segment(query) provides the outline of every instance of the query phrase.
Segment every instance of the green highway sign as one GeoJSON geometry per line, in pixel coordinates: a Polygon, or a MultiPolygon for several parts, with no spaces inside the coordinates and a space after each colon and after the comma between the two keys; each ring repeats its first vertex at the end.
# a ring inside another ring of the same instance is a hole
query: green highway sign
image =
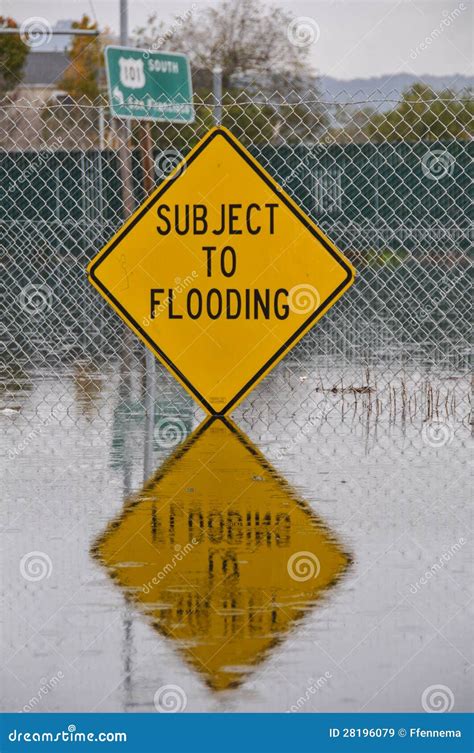
{"type": "Polygon", "coordinates": [[[193,95],[189,59],[185,54],[155,51],[115,46],[106,46],[105,57],[110,108],[114,116],[123,119],[133,119],[180,123],[190,123],[194,121],[193,95]]]}

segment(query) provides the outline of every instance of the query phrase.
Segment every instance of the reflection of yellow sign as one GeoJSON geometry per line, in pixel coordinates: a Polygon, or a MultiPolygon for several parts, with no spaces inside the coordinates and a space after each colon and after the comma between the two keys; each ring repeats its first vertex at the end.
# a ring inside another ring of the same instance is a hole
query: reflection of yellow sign
{"type": "Polygon", "coordinates": [[[88,267],[90,281],[129,325],[211,415],[230,412],[346,290],[353,281],[354,269],[338,250],[225,128],[213,128],[102,250],[88,267]]]}
{"type": "Polygon", "coordinates": [[[186,443],[178,449],[137,496],[128,502],[120,519],[112,523],[97,545],[96,554],[131,598],[143,607],[161,633],[175,640],[188,661],[203,673],[212,688],[221,689],[236,685],[328,587],[332,586],[347,566],[349,560],[326,529],[234,425],[219,419],[211,420],[196,430],[186,443]]]}

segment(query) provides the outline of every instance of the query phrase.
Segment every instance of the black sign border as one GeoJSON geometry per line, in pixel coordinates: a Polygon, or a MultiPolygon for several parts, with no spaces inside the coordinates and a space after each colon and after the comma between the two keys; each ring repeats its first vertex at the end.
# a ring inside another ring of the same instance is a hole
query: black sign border
{"type": "Polygon", "coordinates": [[[202,140],[198,147],[190,156],[185,158],[175,176],[166,181],[142,208],[133,219],[117,236],[111,244],[90,267],[89,276],[105,295],[140,334],[156,353],[179,378],[207,411],[210,415],[219,416],[228,414],[243,395],[249,392],[259,379],[292,344],[299,337],[338,294],[351,283],[354,277],[353,271],[310,222],[301,210],[292,204],[282,189],[277,188],[267,175],[229,135],[226,130],[217,127],[202,140]],[[259,176],[273,192],[302,223],[306,229],[310,232],[346,272],[346,278],[333,292],[303,323],[219,412],[214,409],[173,362],[126,310],[95,274],[99,266],[141,219],[161,198],[180,176],[186,167],[194,161],[217,136],[223,137],[227,142],[259,176]]]}

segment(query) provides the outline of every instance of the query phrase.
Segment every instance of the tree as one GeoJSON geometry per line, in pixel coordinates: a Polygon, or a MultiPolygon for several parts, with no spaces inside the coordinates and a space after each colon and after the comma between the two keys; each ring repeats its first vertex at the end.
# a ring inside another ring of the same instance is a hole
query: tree
{"type": "MultiPolygon", "coordinates": [[[[0,34],[0,96],[5,94],[16,86],[21,82],[24,67],[28,53],[28,47],[18,34],[0,34]]],[[[12,18],[0,16],[0,28],[18,28],[17,24],[12,18]]]]}
{"type": "MultiPolygon", "coordinates": [[[[103,56],[102,45],[98,37],[84,36],[74,36],[68,55],[70,62],[59,85],[76,100],[85,97],[92,101],[96,99],[100,92],[100,72],[103,65],[103,56]]],[[[89,30],[97,30],[96,22],[91,22],[88,16],[84,15],[80,22],[74,22],[71,28],[89,30]]]]}
{"type": "Polygon", "coordinates": [[[436,92],[426,85],[420,83],[414,85],[404,93],[402,100],[395,108],[385,113],[375,113],[369,116],[364,131],[371,141],[433,141],[451,139],[471,139],[474,129],[474,109],[472,95],[468,92],[457,94],[449,90],[436,92]]]}
{"type": "Polygon", "coordinates": [[[308,61],[310,44],[301,44],[301,38],[292,33],[292,15],[277,7],[254,0],[222,0],[218,6],[206,8],[195,15],[190,11],[176,18],[169,26],[157,22],[156,15],[151,16],[146,27],[135,31],[137,45],[151,50],[166,50],[186,53],[190,58],[193,71],[193,81],[198,98],[195,105],[197,113],[196,122],[202,124],[201,130],[181,128],[177,138],[175,128],[162,127],[159,136],[163,143],[169,140],[193,143],[212,123],[213,101],[211,71],[218,65],[222,71],[223,99],[223,123],[241,137],[247,137],[248,142],[269,141],[276,144],[296,140],[313,141],[327,122],[318,102],[319,95],[314,74],[308,61]]]}
{"type": "Polygon", "coordinates": [[[292,16],[278,7],[268,6],[257,0],[223,0],[218,6],[205,8],[197,14],[188,11],[185,17],[177,16],[174,23],[167,28],[163,22],[156,24],[156,13],[149,18],[147,27],[136,30],[137,45],[154,49],[165,49],[184,52],[189,55],[193,68],[212,70],[216,65],[222,68],[223,88],[228,90],[232,75],[239,73],[253,73],[261,79],[267,74],[284,73],[299,74],[310,71],[308,61],[309,46],[301,46],[291,42],[287,31],[292,20],[292,16]]]}

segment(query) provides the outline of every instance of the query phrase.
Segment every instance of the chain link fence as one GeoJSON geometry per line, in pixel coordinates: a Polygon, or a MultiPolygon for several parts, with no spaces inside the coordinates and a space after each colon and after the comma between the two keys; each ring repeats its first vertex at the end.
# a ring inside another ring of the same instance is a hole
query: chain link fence
{"type": "MultiPolygon", "coordinates": [[[[234,419],[256,439],[272,436],[274,458],[303,442],[309,432],[326,437],[360,437],[350,448],[386,452],[395,439],[401,447],[435,447],[456,441],[464,444],[469,434],[469,279],[468,252],[472,236],[469,193],[474,144],[460,128],[459,138],[424,139],[406,124],[404,140],[371,137],[354,115],[342,131],[335,128],[337,104],[276,95],[251,99],[226,95],[222,103],[222,121],[355,265],[358,274],[354,286],[236,410],[234,419]]],[[[33,433],[36,442],[48,424],[65,427],[93,419],[111,427],[116,447],[127,433],[141,434],[147,412],[145,350],[86,280],[85,266],[127,218],[123,181],[124,133],[131,153],[132,202],[136,207],[144,198],[137,129],[117,128],[104,103],[66,102],[46,105],[19,100],[3,101],[0,114],[1,290],[4,312],[0,343],[2,396],[1,411],[18,429],[19,445],[33,433]]],[[[156,186],[214,123],[215,100],[195,98],[196,123],[184,126],[154,124],[153,133],[156,186]]],[[[155,423],[174,420],[178,440],[202,417],[199,409],[159,364],[154,395],[155,423]]]]}

